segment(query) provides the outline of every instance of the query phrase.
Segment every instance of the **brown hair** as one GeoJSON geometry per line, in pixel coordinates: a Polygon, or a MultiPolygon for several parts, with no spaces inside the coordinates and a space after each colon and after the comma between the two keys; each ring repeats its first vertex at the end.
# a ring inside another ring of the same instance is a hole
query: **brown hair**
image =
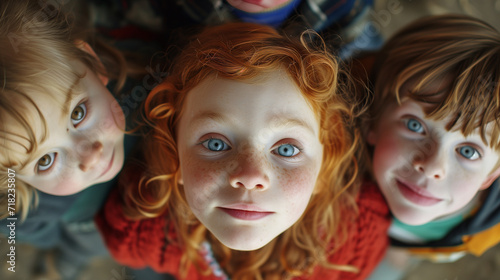
{"type": "Polygon", "coordinates": [[[371,108],[372,115],[376,120],[388,102],[399,101],[403,95],[428,105],[425,110],[426,116],[435,120],[440,120],[452,116],[445,129],[459,129],[466,137],[479,127],[483,141],[487,144],[487,125],[492,123],[490,147],[500,151],[500,33],[487,23],[465,15],[443,15],[422,18],[402,29],[387,42],[380,53],[373,72],[375,76],[374,102],[371,108]],[[403,86],[407,87],[409,93],[400,91],[403,86]],[[441,82],[439,93],[434,87],[441,82]]]}
{"type": "Polygon", "coordinates": [[[358,189],[358,167],[355,154],[359,147],[360,134],[351,127],[356,110],[356,102],[350,99],[347,83],[339,84],[339,78],[344,74],[317,34],[305,33],[299,38],[290,38],[280,34],[270,27],[247,23],[233,23],[206,29],[194,38],[182,52],[173,65],[169,76],[149,94],[145,104],[145,117],[153,131],[146,136],[145,151],[146,163],[152,175],[143,178],[139,186],[129,186],[125,191],[125,212],[130,217],[137,218],[156,217],[165,213],[176,229],[178,240],[169,240],[185,248],[182,273],[190,263],[198,267],[203,266],[198,251],[201,242],[208,239],[224,270],[230,274],[232,279],[282,279],[283,275],[291,276],[308,275],[318,264],[333,269],[356,270],[352,267],[329,264],[327,260],[328,255],[334,252],[346,237],[346,224],[354,220],[356,211],[355,199],[358,189]],[[245,252],[231,250],[217,241],[193,215],[178,184],[179,174],[179,164],[176,128],[182,115],[183,102],[190,90],[212,75],[234,80],[242,81],[283,68],[296,84],[317,115],[320,125],[320,140],[324,148],[322,165],[312,197],[301,219],[290,228],[261,249],[245,252]]]}
{"type": "MultiPolygon", "coordinates": [[[[118,79],[117,88],[121,87],[125,79],[125,61],[120,53],[98,40],[91,42],[90,34],[84,25],[77,25],[70,13],[63,12],[62,7],[55,7],[44,1],[2,0],[0,4],[0,89],[0,119],[9,121],[0,123],[0,181],[7,182],[7,169],[21,169],[29,155],[37,150],[37,144],[44,140],[47,134],[46,127],[46,120],[37,106],[30,97],[34,94],[43,94],[48,97],[71,94],[73,86],[82,77],[83,73],[76,73],[69,61],[82,61],[92,72],[118,79]],[[95,57],[79,48],[76,43],[83,41],[91,43],[102,60],[102,65],[95,57]],[[43,135],[37,139],[28,115],[41,119],[43,135]],[[9,131],[8,127],[22,128],[22,133],[9,131]]],[[[36,201],[36,194],[31,186],[16,180],[16,209],[23,219],[27,215],[32,201],[36,201]]],[[[0,184],[0,218],[5,218],[7,214],[7,184],[0,184]]]]}

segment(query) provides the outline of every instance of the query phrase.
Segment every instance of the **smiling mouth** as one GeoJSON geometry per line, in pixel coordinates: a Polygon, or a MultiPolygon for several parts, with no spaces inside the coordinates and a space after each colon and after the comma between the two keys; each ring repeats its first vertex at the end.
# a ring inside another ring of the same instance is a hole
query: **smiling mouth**
{"type": "Polygon", "coordinates": [[[238,219],[245,220],[258,220],[274,213],[275,212],[261,211],[254,211],[238,209],[232,208],[218,207],[220,209],[231,216],[238,219]]]}
{"type": "Polygon", "coordinates": [[[101,178],[102,177],[110,170],[112,166],[114,161],[115,152],[114,149],[110,160],[107,166],[101,174],[100,174],[98,178],[101,178]]]}
{"type": "Polygon", "coordinates": [[[442,199],[437,198],[430,195],[431,194],[423,193],[426,191],[417,187],[408,185],[397,180],[396,179],[396,183],[399,190],[402,195],[408,200],[418,205],[423,206],[431,206],[436,204],[442,201],[442,199]]]}

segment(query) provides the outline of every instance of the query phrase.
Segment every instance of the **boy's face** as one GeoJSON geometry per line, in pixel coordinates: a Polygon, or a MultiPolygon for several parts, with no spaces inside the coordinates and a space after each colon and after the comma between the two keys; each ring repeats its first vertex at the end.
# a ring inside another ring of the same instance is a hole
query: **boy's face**
{"type": "MultiPolygon", "coordinates": [[[[125,119],[121,108],[99,78],[90,70],[79,63],[80,73],[86,73],[84,77],[79,80],[75,88],[77,93],[70,96],[66,101],[66,96],[51,96],[47,94],[34,94],[30,96],[38,107],[46,122],[47,136],[46,140],[40,143],[31,160],[23,169],[18,171],[19,178],[39,190],[48,194],[64,196],[73,194],[83,190],[95,184],[108,181],[115,177],[122,167],[124,159],[124,147],[123,147],[125,119]]],[[[43,131],[41,121],[37,114],[32,112],[29,116],[38,140],[43,131]]]]}
{"type": "Polygon", "coordinates": [[[367,141],[374,147],[373,162],[373,172],[394,216],[406,224],[415,225],[420,225],[453,213],[459,210],[472,200],[479,191],[485,189],[500,175],[499,170],[493,170],[499,159],[499,154],[483,143],[480,134],[476,132],[466,137],[459,131],[446,131],[445,126],[449,120],[434,121],[426,118],[421,104],[404,96],[400,105],[395,102],[386,107],[380,118],[369,133],[367,141]]]}
{"type": "Polygon", "coordinates": [[[263,79],[253,80],[247,83],[219,78],[208,78],[188,93],[183,114],[178,127],[178,147],[183,186],[188,204],[195,215],[221,242],[230,248],[238,250],[255,250],[264,246],[295,223],[304,212],[314,189],[322,161],[323,146],[319,141],[319,125],[314,113],[293,81],[279,70],[263,79]]]}

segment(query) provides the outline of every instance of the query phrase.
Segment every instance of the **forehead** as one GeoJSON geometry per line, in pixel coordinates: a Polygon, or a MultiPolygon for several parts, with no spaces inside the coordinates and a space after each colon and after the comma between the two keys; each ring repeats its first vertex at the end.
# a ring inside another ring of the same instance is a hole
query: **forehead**
{"type": "Polygon", "coordinates": [[[4,95],[9,97],[2,100],[2,109],[0,115],[2,122],[0,125],[3,152],[0,156],[0,163],[4,166],[23,166],[36,151],[38,145],[44,142],[50,134],[50,128],[54,125],[59,125],[63,116],[69,114],[70,101],[79,93],[78,81],[81,79],[77,79],[74,83],[63,91],[58,87],[53,88],[40,86],[38,88],[34,85],[20,86],[14,91],[4,92],[4,95]]]}
{"type": "MultiPolygon", "coordinates": [[[[455,126],[451,129],[447,129],[448,124],[454,121],[454,116],[450,114],[451,115],[446,116],[441,119],[430,118],[425,112],[431,105],[421,102],[412,99],[406,96],[402,98],[400,103],[394,102],[395,106],[394,108],[388,108],[387,112],[395,111],[392,112],[401,113],[415,113],[422,117],[426,121],[430,121],[437,124],[445,130],[449,132],[460,133],[460,137],[467,138],[477,137],[481,137],[482,133],[482,129],[479,127],[477,127],[468,134],[463,133],[460,126],[455,126]]],[[[489,122],[484,128],[486,136],[486,144],[491,143],[493,132],[497,124],[493,122],[489,122]]]]}
{"type": "MultiPolygon", "coordinates": [[[[396,98],[400,100],[405,97],[410,95],[413,96],[420,96],[424,97],[426,102],[430,104],[434,104],[439,102],[446,98],[451,92],[451,86],[454,78],[448,75],[441,77],[435,77],[428,75],[424,76],[413,77],[405,81],[401,84],[399,88],[396,88],[396,92],[389,94],[397,94],[396,98]]],[[[396,87],[399,84],[395,83],[396,87]]]]}
{"type": "Polygon", "coordinates": [[[52,95],[39,92],[35,93],[31,92],[9,100],[10,109],[2,112],[1,117],[2,121],[1,125],[4,152],[4,156],[10,158],[10,161],[18,161],[24,156],[32,152],[37,143],[39,143],[45,139],[48,133],[47,128],[47,124],[51,122],[55,122],[57,118],[56,111],[61,114],[64,98],[58,98],[52,95]]]}
{"type": "Polygon", "coordinates": [[[201,112],[215,112],[224,115],[229,115],[235,118],[250,119],[256,119],[264,118],[277,120],[275,116],[291,118],[301,118],[304,122],[313,127],[317,127],[318,123],[310,105],[294,82],[286,73],[277,70],[268,74],[256,77],[250,80],[239,81],[222,78],[210,77],[206,79],[188,93],[183,114],[187,118],[192,118],[201,112]]]}

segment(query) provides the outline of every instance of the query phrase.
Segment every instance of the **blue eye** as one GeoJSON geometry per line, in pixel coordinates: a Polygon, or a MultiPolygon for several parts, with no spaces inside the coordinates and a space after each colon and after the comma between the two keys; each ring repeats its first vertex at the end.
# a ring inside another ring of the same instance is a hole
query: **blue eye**
{"type": "Polygon", "coordinates": [[[475,160],[481,157],[478,151],[474,148],[470,146],[464,146],[459,148],[458,147],[458,152],[464,157],[470,160],[475,160]]]}
{"type": "Polygon", "coordinates": [[[74,125],[76,126],[77,125],[85,119],[87,112],[87,108],[85,104],[83,103],[80,104],[74,108],[71,114],[71,120],[73,124],[74,125]]]}
{"type": "Polygon", "coordinates": [[[410,119],[407,120],[406,125],[408,129],[414,132],[421,133],[423,133],[424,132],[422,124],[418,121],[410,118],[410,119]]]}
{"type": "Polygon", "coordinates": [[[291,144],[282,144],[284,145],[280,145],[279,147],[275,149],[277,154],[284,157],[291,157],[297,155],[300,151],[298,148],[291,144]]]}
{"type": "Polygon", "coordinates": [[[230,148],[225,142],[220,139],[215,138],[211,138],[202,142],[202,145],[208,149],[212,151],[222,151],[227,150],[230,148]]]}
{"type": "Polygon", "coordinates": [[[53,164],[56,157],[56,153],[52,152],[54,153],[49,153],[44,155],[38,160],[37,167],[37,171],[42,171],[42,172],[47,170],[50,169],[53,164]]]}

